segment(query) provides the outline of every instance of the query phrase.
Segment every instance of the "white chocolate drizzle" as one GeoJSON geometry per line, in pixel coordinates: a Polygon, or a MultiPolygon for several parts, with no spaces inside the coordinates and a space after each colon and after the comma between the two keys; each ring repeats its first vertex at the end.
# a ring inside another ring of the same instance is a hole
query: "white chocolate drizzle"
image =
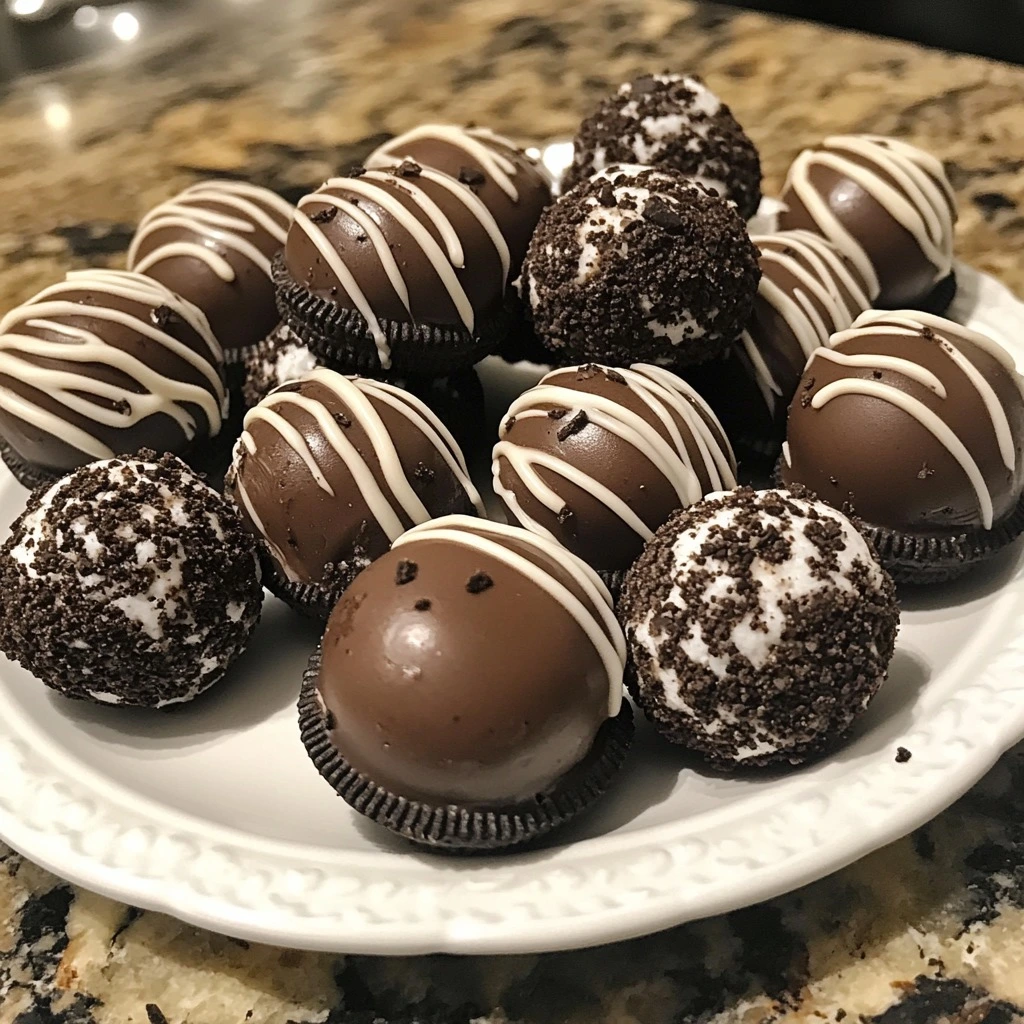
{"type": "Polygon", "coordinates": [[[423,124],[391,139],[372,152],[365,162],[368,168],[387,167],[404,158],[416,159],[408,148],[411,144],[425,140],[437,140],[462,150],[467,160],[478,164],[484,173],[514,202],[518,201],[519,193],[514,181],[518,168],[514,160],[500,150],[504,148],[516,152],[519,148],[513,141],[484,128],[467,128],[455,125],[423,124]]]}
{"type": "Polygon", "coordinates": [[[832,242],[852,261],[869,285],[873,296],[878,297],[880,286],[874,265],[864,245],[847,230],[825,196],[821,195],[810,180],[811,171],[817,166],[828,168],[856,183],[898,223],[910,233],[926,258],[935,268],[933,281],[938,282],[951,272],[955,198],[941,161],[916,147],[900,140],[873,134],[835,136],[826,138],[819,149],[804,150],[795,160],[789,172],[784,191],[793,190],[822,234],[832,242]],[[895,186],[880,174],[851,159],[849,153],[873,165],[895,182],[895,186]]]}
{"type": "MultiPolygon", "coordinates": [[[[275,390],[247,413],[236,455],[237,495],[258,530],[266,539],[266,532],[245,489],[245,476],[238,464],[242,448],[252,456],[258,449],[251,431],[258,422],[274,429],[306,466],[317,486],[331,497],[347,503],[350,495],[336,493],[307,439],[287,416],[287,409],[298,409],[316,421],[322,438],[347,470],[366,507],[392,543],[407,530],[402,517],[415,524],[430,520],[431,514],[415,491],[390,434],[371,398],[400,412],[433,445],[481,516],[485,508],[470,478],[465,459],[455,439],[433,412],[417,397],[393,385],[365,378],[347,377],[321,366],[302,376],[299,383],[315,382],[334,394],[350,418],[368,437],[383,483],[379,482],[373,466],[356,448],[324,403],[294,390],[275,390]]],[[[287,572],[288,559],[268,541],[276,558],[287,572]]]]}
{"type": "Polygon", "coordinates": [[[548,594],[576,621],[599,655],[607,673],[609,688],[608,716],[613,717],[619,713],[622,701],[622,684],[626,655],[625,639],[614,615],[612,597],[596,572],[584,561],[554,541],[518,528],[465,516],[450,515],[414,527],[394,542],[393,548],[415,541],[441,541],[462,544],[507,565],[548,594]],[[511,549],[507,540],[538,550],[542,562],[551,561],[561,566],[575,580],[587,599],[583,602],[551,572],[531,559],[511,549]]]}
{"type": "Polygon", "coordinates": [[[682,424],[699,453],[700,463],[710,481],[712,492],[736,487],[734,455],[724,432],[710,407],[690,386],[666,369],[646,364],[635,364],[618,372],[635,395],[650,409],[654,423],[608,397],[558,385],[558,378],[579,373],[580,366],[555,370],[513,402],[500,426],[499,441],[492,453],[493,488],[525,528],[555,541],[553,533],[524,511],[515,493],[501,481],[502,462],[507,463],[534,499],[557,516],[567,507],[564,498],[544,480],[538,470],[543,469],[566,479],[597,499],[646,542],[659,524],[648,524],[616,493],[560,456],[507,441],[508,421],[547,416],[551,408],[567,409],[563,423],[584,412],[589,423],[607,431],[635,448],[637,457],[645,458],[661,472],[678,496],[681,508],[703,498],[703,489],[686,444],[682,424]],[[669,435],[666,439],[655,422],[669,435]]]}
{"type": "MultiPolygon", "coordinates": [[[[762,273],[758,289],[758,300],[769,304],[790,329],[806,359],[835,332],[846,329],[861,312],[870,307],[873,297],[837,248],[824,238],[809,231],[796,230],[751,237],[751,241],[759,248],[762,273]],[[792,290],[780,286],[774,278],[773,267],[797,280],[797,287],[792,290]]],[[[774,412],[779,401],[786,401],[788,397],[774,377],[760,349],[767,339],[754,338],[748,325],[741,335],[741,363],[745,358],[748,375],[753,377],[769,409],[774,412]]]]}
{"type": "Polygon", "coordinates": [[[509,248],[493,215],[471,189],[442,172],[424,167],[417,176],[398,176],[393,167],[369,170],[356,177],[330,178],[319,190],[300,199],[294,224],[310,238],[352,303],[365,320],[376,345],[381,367],[387,369],[391,365],[389,344],[371,302],[358,283],[342,252],[329,242],[317,224],[302,209],[314,204],[331,206],[355,221],[363,230],[382,269],[412,320],[416,320],[405,275],[393,254],[372,206],[382,209],[410,235],[437,276],[467,330],[474,331],[476,315],[471,302],[455,271],[466,267],[466,255],[461,238],[449,217],[418,183],[419,179],[431,182],[455,198],[478,221],[493,245],[501,266],[501,291],[507,287],[511,260],[509,248]],[[412,208],[397,197],[400,192],[413,201],[412,208]],[[374,205],[361,209],[357,204],[361,198],[374,205]],[[442,241],[436,241],[431,226],[442,241]]]}
{"type": "MultiPolygon", "coordinates": [[[[1020,390],[1024,385],[1008,352],[991,338],[935,315],[914,311],[871,311],[862,314],[849,329],[833,336],[827,349],[819,349],[814,356],[850,368],[893,372],[912,380],[933,392],[941,401],[947,398],[947,388],[936,375],[916,362],[880,353],[851,354],[840,350],[848,342],[867,343],[871,338],[920,337],[930,331],[936,345],[977,392],[988,414],[994,438],[1005,467],[1012,473],[1016,470],[1018,455],[1006,410],[991,385],[958,346],[964,343],[976,346],[996,360],[1009,374],[1020,390]]],[[[991,491],[975,457],[947,421],[922,401],[885,381],[848,375],[826,385],[816,392],[811,400],[811,407],[818,410],[837,397],[854,394],[878,398],[900,409],[913,418],[945,448],[963,470],[976,494],[983,527],[991,530],[993,523],[993,505],[991,491]]],[[[789,465],[789,452],[783,451],[789,465]]]]}
{"type": "MultiPolygon", "coordinates": [[[[45,395],[71,412],[108,428],[126,430],[150,416],[163,413],[176,422],[188,443],[197,437],[198,426],[191,405],[203,411],[212,437],[220,431],[228,402],[220,370],[224,356],[202,311],[158,282],[135,272],[92,269],[68,272],[65,281],[48,287],[0,319],[0,374],[45,395]],[[132,330],[147,342],[161,347],[200,373],[206,384],[195,384],[164,375],[145,359],[145,344],[128,351],[111,345],[99,334],[70,321],[80,318],[103,322],[132,330]],[[205,346],[205,351],[197,351],[170,335],[151,316],[162,306],[189,326],[205,346]],[[136,387],[108,383],[90,375],[90,365],[101,365],[125,375],[136,387]],[[106,296],[142,305],[140,313],[113,308],[103,301],[106,296]],[[76,292],[90,293],[96,300],[90,304],[65,297],[76,292]],[[45,331],[59,338],[44,338],[28,332],[45,331]],[[41,365],[43,360],[61,363],[62,367],[41,365]]],[[[36,428],[57,438],[94,459],[109,459],[118,454],[94,433],[43,407],[31,396],[0,384],[0,408],[36,428]]]]}
{"type": "Polygon", "coordinates": [[[155,207],[141,221],[129,249],[127,266],[136,272],[147,273],[157,264],[174,257],[192,257],[204,262],[217,277],[226,282],[235,281],[235,268],[217,249],[233,251],[256,266],[269,278],[271,274],[271,258],[251,241],[258,230],[264,231],[280,245],[284,244],[295,209],[289,203],[269,190],[245,182],[213,180],[191,186],[173,198],[155,207]],[[176,229],[194,234],[198,240],[181,239],[157,246],[140,258],[139,254],[153,233],[169,229],[176,229]],[[234,213],[227,213],[222,209],[211,209],[201,204],[213,204],[230,209],[234,213]]]}

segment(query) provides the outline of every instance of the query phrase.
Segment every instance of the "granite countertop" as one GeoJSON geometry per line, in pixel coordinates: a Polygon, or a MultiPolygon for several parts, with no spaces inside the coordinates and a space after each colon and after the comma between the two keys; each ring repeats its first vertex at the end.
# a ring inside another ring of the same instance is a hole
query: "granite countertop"
{"type": "MultiPolygon", "coordinates": [[[[699,72],[728,100],[761,149],[770,194],[798,149],[836,131],[874,131],[908,136],[944,158],[960,197],[959,254],[1024,293],[1024,153],[1020,146],[1024,70],[678,0],[407,0],[399,7],[380,0],[208,0],[201,23],[186,23],[159,48],[141,38],[104,63],[25,82],[0,99],[0,310],[78,265],[119,262],[135,223],[148,207],[200,175],[236,173],[295,197],[393,132],[425,119],[474,120],[527,139],[564,135],[600,94],[639,71],[668,67],[699,72]]],[[[861,1019],[889,1024],[1004,1024],[1024,1018],[1024,746],[1008,755],[978,788],[934,823],[833,877],[771,903],[633,942],[590,951],[533,957],[385,959],[318,955],[246,945],[74,889],[0,846],[0,1024],[210,1024],[405,1021],[570,1022],[757,1022],[861,1019]]]]}

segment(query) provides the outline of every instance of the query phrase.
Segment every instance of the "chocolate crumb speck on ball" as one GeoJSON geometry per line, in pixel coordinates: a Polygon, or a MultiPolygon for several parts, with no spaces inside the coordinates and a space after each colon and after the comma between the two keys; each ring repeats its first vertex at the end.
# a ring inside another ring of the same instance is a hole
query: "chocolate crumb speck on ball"
{"type": "Polygon", "coordinates": [[[530,245],[519,285],[535,330],[547,348],[562,362],[594,360],[621,366],[639,360],[677,368],[713,359],[738,338],[749,316],[759,280],[758,254],[735,207],[675,172],[615,164],[577,186],[544,211],[530,245]]]}
{"type": "Polygon", "coordinates": [[[0,553],[0,649],[47,685],[70,697],[102,704],[164,707],[189,701],[218,681],[243,651],[259,619],[263,593],[255,544],[232,506],[175,457],[144,452],[134,459],[118,458],[90,464],[35,492],[0,553]]]}
{"type": "Polygon", "coordinates": [[[799,764],[826,751],[842,739],[882,685],[894,648],[900,618],[894,584],[854,521],[800,489],[756,491],[742,488],[713,496],[676,514],[653,538],[627,577],[619,612],[626,631],[632,661],[626,679],[642,708],[661,735],[725,768],[799,764]]]}

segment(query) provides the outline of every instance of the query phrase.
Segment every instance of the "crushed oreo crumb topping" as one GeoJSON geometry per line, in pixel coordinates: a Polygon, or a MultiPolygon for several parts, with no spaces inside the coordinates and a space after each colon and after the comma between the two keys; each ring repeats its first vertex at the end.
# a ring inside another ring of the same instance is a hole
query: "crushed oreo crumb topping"
{"type": "Polygon", "coordinates": [[[895,762],[902,764],[911,760],[912,756],[912,752],[905,747],[899,746],[895,756],[895,762]]]}
{"type": "Polygon", "coordinates": [[[320,224],[324,224],[333,220],[338,215],[338,208],[332,205],[328,205],[321,209],[310,215],[310,219],[313,223],[320,224]]]}
{"type": "Polygon", "coordinates": [[[415,610],[423,612],[431,610],[432,602],[428,599],[424,598],[416,601],[414,606],[415,610]]]}
{"type": "Polygon", "coordinates": [[[395,584],[401,586],[413,582],[417,578],[418,572],[418,567],[417,563],[403,559],[397,564],[395,576],[395,584]]]}
{"type": "Polygon", "coordinates": [[[479,594],[489,589],[494,586],[494,581],[487,573],[480,571],[473,574],[467,582],[466,587],[467,592],[471,594],[479,594]]]}
{"type": "Polygon", "coordinates": [[[589,423],[589,419],[585,411],[580,410],[565,424],[557,431],[557,438],[561,443],[583,430],[589,423]]]}

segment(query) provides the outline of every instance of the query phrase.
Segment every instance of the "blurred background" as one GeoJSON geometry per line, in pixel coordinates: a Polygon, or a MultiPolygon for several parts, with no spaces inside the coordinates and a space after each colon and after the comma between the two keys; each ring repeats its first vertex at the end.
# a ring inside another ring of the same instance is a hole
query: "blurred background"
{"type": "MultiPolygon", "coordinates": [[[[107,52],[175,28],[185,14],[205,8],[212,13],[216,8],[250,6],[255,10],[262,3],[295,5],[299,0],[93,0],[0,0],[0,87],[26,74],[107,52]]],[[[726,0],[729,5],[788,15],[911,40],[938,47],[977,54],[1024,64],[1024,0],[726,0]]],[[[398,15],[407,0],[382,0],[394,4],[398,15]]],[[[584,6],[588,0],[570,0],[584,6]]]]}

